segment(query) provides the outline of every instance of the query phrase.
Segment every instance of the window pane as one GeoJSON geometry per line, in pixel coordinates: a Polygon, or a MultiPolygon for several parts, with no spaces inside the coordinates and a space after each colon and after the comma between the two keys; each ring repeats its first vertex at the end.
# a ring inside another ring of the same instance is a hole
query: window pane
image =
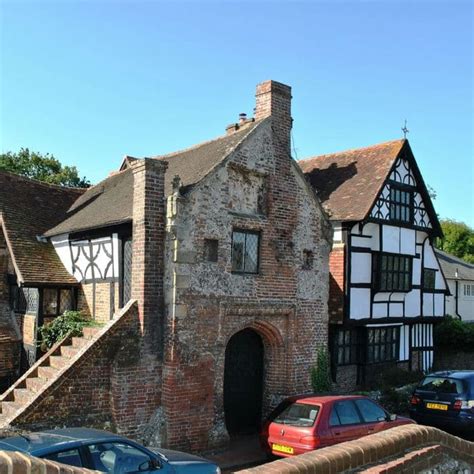
{"type": "Polygon", "coordinates": [[[232,271],[244,271],[244,254],[245,238],[245,234],[238,232],[233,232],[232,251],[232,271]]]}
{"type": "Polygon", "coordinates": [[[124,443],[100,443],[102,444],[89,445],[89,449],[92,461],[93,469],[104,472],[119,473],[127,473],[140,471],[140,465],[150,460],[149,455],[134,447],[124,443]]]}
{"type": "Polygon", "coordinates": [[[78,467],[83,467],[79,452],[76,448],[72,450],[70,450],[57,453],[49,454],[42,456],[43,458],[65,464],[78,467]]]}
{"type": "Polygon", "coordinates": [[[335,404],[335,408],[337,412],[341,425],[356,424],[361,422],[360,418],[355,407],[352,401],[343,401],[335,404]]]}
{"type": "Polygon", "coordinates": [[[60,307],[59,314],[63,314],[66,311],[73,310],[73,291],[71,290],[60,290],[60,307]]]}
{"type": "Polygon", "coordinates": [[[330,423],[330,426],[339,426],[340,424],[339,418],[338,416],[335,408],[333,408],[331,412],[329,423],[330,423]]]}
{"type": "Polygon", "coordinates": [[[54,316],[58,314],[58,308],[57,304],[58,290],[56,289],[48,289],[46,287],[43,291],[43,316],[54,316]]]}
{"type": "Polygon", "coordinates": [[[256,234],[246,234],[245,253],[245,271],[251,273],[256,273],[258,268],[258,244],[259,236],[256,234]]]}
{"type": "Polygon", "coordinates": [[[387,414],[383,409],[373,402],[369,400],[365,399],[360,399],[355,401],[355,402],[361,413],[365,422],[369,423],[372,422],[382,421],[386,419],[387,414]]]}

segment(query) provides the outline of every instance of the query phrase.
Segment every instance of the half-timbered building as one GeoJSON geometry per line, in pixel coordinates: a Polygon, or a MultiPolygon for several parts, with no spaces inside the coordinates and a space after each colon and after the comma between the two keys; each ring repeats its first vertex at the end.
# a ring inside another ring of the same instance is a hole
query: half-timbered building
{"type": "Polygon", "coordinates": [[[334,378],[340,385],[347,387],[368,382],[385,367],[395,365],[409,369],[428,371],[433,363],[433,326],[445,313],[445,297],[447,286],[433,247],[433,239],[441,234],[441,229],[428,192],[408,141],[403,139],[364,148],[315,157],[300,161],[300,165],[330,214],[334,230],[334,243],[330,258],[330,345],[332,356],[334,378]]]}

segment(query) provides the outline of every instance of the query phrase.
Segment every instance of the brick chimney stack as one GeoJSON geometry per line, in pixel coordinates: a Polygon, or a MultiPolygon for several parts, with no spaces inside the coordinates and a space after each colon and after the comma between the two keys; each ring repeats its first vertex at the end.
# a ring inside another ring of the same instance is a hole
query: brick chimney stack
{"type": "Polygon", "coordinates": [[[258,84],[256,90],[256,98],[255,119],[258,120],[271,116],[274,129],[280,138],[281,145],[288,154],[291,154],[290,147],[291,139],[290,137],[292,125],[291,110],[291,87],[275,81],[270,80],[258,84]]]}
{"type": "Polygon", "coordinates": [[[162,349],[162,336],[164,313],[164,290],[163,286],[166,215],[164,187],[165,174],[168,162],[145,158],[131,163],[133,178],[133,248],[131,297],[138,300],[139,316],[143,338],[158,354],[162,349]]]}

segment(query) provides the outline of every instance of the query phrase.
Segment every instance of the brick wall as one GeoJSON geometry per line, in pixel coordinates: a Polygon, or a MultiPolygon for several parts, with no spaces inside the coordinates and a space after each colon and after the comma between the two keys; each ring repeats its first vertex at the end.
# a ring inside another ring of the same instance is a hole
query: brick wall
{"type": "MultiPolygon", "coordinates": [[[[131,368],[140,364],[136,349],[139,338],[139,323],[137,305],[130,303],[121,311],[121,316],[102,329],[100,334],[92,346],[82,353],[80,359],[64,372],[59,372],[51,384],[45,388],[32,403],[26,406],[24,410],[15,420],[15,426],[36,429],[52,428],[59,425],[74,426],[90,426],[112,428],[127,434],[135,434],[138,423],[136,419],[127,425],[123,421],[122,413],[116,408],[121,402],[119,389],[115,390],[117,383],[117,372],[128,371],[129,377],[133,372],[131,368]]],[[[141,397],[143,392],[137,391],[136,396],[141,397]]],[[[129,399],[130,405],[133,406],[133,399],[129,399]]]]}
{"type": "Polygon", "coordinates": [[[289,155],[291,119],[290,110],[291,89],[277,83],[265,83],[257,87],[257,120],[271,115],[271,119],[261,124],[222,165],[185,195],[176,194],[170,198],[168,220],[165,279],[167,315],[165,330],[165,350],[162,403],[166,424],[163,442],[180,449],[201,450],[223,443],[228,435],[225,424],[223,386],[226,347],[232,336],[245,328],[251,329],[260,336],[264,350],[263,415],[285,396],[310,390],[310,369],[315,363],[317,345],[327,345],[328,252],[329,248],[326,218],[310,192],[304,179],[289,155]],[[259,274],[232,274],[232,229],[246,229],[260,232],[259,274]],[[204,239],[218,240],[218,262],[206,262],[204,251],[204,239]],[[311,268],[304,268],[304,250],[313,252],[311,268]]]}
{"type": "Polygon", "coordinates": [[[433,370],[474,370],[474,351],[469,352],[460,350],[453,350],[444,346],[438,346],[435,351],[434,362],[434,366],[433,370]]]}
{"type": "Polygon", "coordinates": [[[38,458],[21,453],[5,451],[0,451],[0,472],[5,473],[38,474],[38,473],[59,474],[84,474],[98,472],[83,468],[66,465],[43,459],[38,458]]]}
{"type": "Polygon", "coordinates": [[[78,293],[78,310],[89,316],[93,319],[102,323],[110,320],[114,313],[119,310],[119,284],[116,282],[96,282],[92,283],[82,284],[78,293]]]}
{"type": "Polygon", "coordinates": [[[335,244],[329,256],[330,279],[329,288],[329,314],[330,322],[342,322],[343,320],[344,303],[345,265],[345,244],[335,244]]]}
{"type": "Polygon", "coordinates": [[[423,472],[430,470],[434,472],[464,472],[468,473],[474,464],[474,443],[459,438],[434,428],[417,425],[404,425],[354,441],[342,443],[294,457],[283,459],[257,467],[238,471],[242,474],[271,474],[275,473],[298,474],[318,474],[352,472],[361,472],[373,474],[403,473],[412,474],[423,472]]]}

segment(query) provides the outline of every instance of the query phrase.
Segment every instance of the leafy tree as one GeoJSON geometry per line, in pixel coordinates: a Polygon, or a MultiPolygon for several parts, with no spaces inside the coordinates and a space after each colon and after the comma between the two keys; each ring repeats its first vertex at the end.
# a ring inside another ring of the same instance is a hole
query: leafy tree
{"type": "Polygon", "coordinates": [[[451,219],[440,220],[440,222],[444,235],[443,239],[437,239],[436,243],[436,247],[446,252],[456,256],[470,263],[474,263],[474,230],[465,223],[456,221],[451,219]]]}
{"type": "Polygon", "coordinates": [[[63,166],[53,155],[47,154],[44,155],[37,152],[32,152],[27,148],[21,148],[18,153],[7,152],[0,155],[0,170],[9,171],[19,175],[53,184],[72,187],[89,187],[90,183],[85,177],[79,178],[77,167],[63,166]]]}

